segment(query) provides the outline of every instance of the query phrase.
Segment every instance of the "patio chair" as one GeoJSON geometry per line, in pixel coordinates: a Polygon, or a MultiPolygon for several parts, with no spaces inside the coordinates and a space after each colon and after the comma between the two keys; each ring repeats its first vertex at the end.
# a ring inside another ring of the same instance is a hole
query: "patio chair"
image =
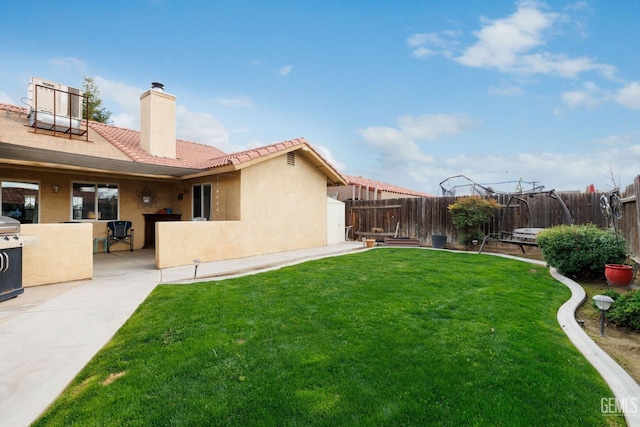
{"type": "Polygon", "coordinates": [[[107,252],[110,252],[111,244],[119,242],[129,243],[129,247],[131,252],[133,252],[134,234],[134,229],[130,227],[132,227],[132,221],[108,221],[107,224],[108,235],[107,240],[107,252]]]}

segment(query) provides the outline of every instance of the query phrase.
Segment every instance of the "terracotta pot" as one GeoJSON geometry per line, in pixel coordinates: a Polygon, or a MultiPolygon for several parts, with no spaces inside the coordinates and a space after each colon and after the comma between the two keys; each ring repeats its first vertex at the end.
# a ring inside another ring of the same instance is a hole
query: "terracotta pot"
{"type": "Polygon", "coordinates": [[[628,265],[618,264],[606,264],[605,267],[605,276],[609,284],[615,286],[629,286],[633,280],[634,276],[634,272],[632,266],[628,265]]]}

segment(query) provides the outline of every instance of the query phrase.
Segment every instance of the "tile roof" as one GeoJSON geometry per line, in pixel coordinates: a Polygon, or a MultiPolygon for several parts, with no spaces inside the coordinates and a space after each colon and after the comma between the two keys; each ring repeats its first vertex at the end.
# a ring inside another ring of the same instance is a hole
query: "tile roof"
{"type": "MultiPolygon", "coordinates": [[[[60,141],[68,145],[68,140],[48,135],[43,133],[37,136],[29,132],[30,139],[36,138],[40,142],[39,147],[64,151],[75,150],[79,154],[96,156],[100,157],[129,159],[134,162],[160,166],[168,166],[200,170],[204,170],[229,165],[238,166],[262,157],[283,151],[289,151],[293,147],[304,145],[311,146],[304,138],[298,138],[269,145],[229,154],[211,146],[179,139],[176,140],[176,159],[152,156],[142,148],[140,141],[140,132],[107,124],[89,121],[89,138],[91,142],[98,143],[85,146],[74,145],[62,150],[60,146],[60,141]],[[112,147],[110,152],[106,149],[96,150],[100,144],[112,147]]],[[[8,104],[0,103],[0,111],[6,111],[7,115],[14,113],[24,116],[24,121],[28,112],[27,108],[20,107],[8,104]]],[[[24,126],[14,121],[15,128],[11,139],[17,139],[16,131],[24,132],[24,126]]],[[[316,156],[332,168],[329,163],[317,152],[311,148],[316,156]]],[[[27,137],[23,135],[20,139],[22,141],[27,137]]],[[[338,172],[334,170],[335,174],[339,176],[338,172]]]]}
{"type": "Polygon", "coordinates": [[[200,163],[199,168],[211,168],[229,164],[238,165],[255,159],[300,145],[309,144],[303,137],[294,139],[265,146],[255,148],[222,156],[214,159],[210,159],[200,163]]]}
{"type": "Polygon", "coordinates": [[[148,153],[141,147],[140,140],[140,132],[97,122],[89,122],[90,127],[108,141],[128,156],[133,161],[142,163],[169,166],[183,167],[199,169],[198,164],[205,159],[212,159],[221,157],[227,154],[214,147],[206,145],[178,139],[176,141],[176,159],[154,156],[148,153]]]}
{"type": "Polygon", "coordinates": [[[269,145],[250,149],[244,151],[228,154],[212,146],[178,139],[176,143],[176,159],[159,157],[151,155],[142,148],[140,142],[140,132],[128,129],[120,128],[102,123],[90,122],[90,127],[127,155],[134,161],[149,164],[184,167],[196,169],[209,169],[227,165],[240,165],[246,162],[300,145],[309,144],[304,138],[298,138],[269,145]]]}
{"type": "Polygon", "coordinates": [[[365,178],[361,176],[343,175],[343,176],[350,186],[351,185],[372,188],[372,189],[376,188],[380,191],[420,197],[434,197],[432,194],[424,193],[385,183],[365,178]]]}

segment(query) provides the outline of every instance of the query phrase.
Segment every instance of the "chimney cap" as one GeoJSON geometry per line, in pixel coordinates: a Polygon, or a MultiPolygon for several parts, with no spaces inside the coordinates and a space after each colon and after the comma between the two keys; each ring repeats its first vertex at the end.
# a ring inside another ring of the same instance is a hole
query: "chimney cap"
{"type": "Polygon", "coordinates": [[[157,82],[152,82],[151,84],[151,88],[156,90],[163,91],[164,91],[164,84],[157,82]]]}

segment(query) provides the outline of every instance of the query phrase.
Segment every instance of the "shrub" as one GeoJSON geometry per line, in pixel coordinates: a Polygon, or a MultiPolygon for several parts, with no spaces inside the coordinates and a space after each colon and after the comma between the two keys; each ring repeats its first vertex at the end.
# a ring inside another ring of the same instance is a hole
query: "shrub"
{"type": "Polygon", "coordinates": [[[627,255],[625,240],[611,231],[603,230],[592,224],[585,225],[556,226],[540,232],[537,237],[537,241],[546,262],[564,275],[575,278],[587,279],[604,278],[604,269],[606,264],[620,264],[625,262],[627,255]]]}
{"type": "Polygon", "coordinates": [[[633,291],[619,296],[615,301],[607,312],[607,319],[615,325],[628,328],[634,331],[640,331],[640,293],[637,291],[633,291]]]}
{"type": "Polygon", "coordinates": [[[481,228],[493,215],[496,209],[500,208],[500,204],[494,199],[485,199],[479,196],[460,197],[455,203],[448,205],[448,210],[451,212],[453,225],[458,229],[459,235],[459,242],[466,245],[470,245],[473,240],[480,240],[485,236],[481,228]]]}

